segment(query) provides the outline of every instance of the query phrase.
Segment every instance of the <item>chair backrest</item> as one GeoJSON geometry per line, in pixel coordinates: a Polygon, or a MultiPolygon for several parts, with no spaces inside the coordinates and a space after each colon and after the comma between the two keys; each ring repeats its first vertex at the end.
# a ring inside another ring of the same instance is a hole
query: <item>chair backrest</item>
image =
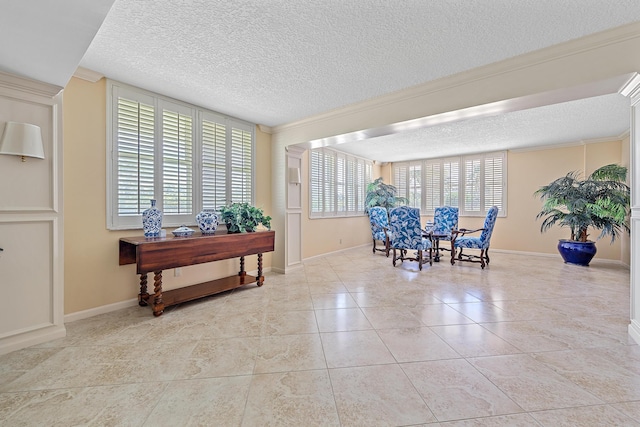
{"type": "Polygon", "coordinates": [[[386,208],[378,206],[373,207],[369,208],[369,216],[372,234],[374,239],[378,239],[384,234],[383,227],[389,227],[389,221],[387,212],[386,208]]]}
{"type": "Polygon", "coordinates": [[[440,207],[436,207],[434,214],[434,223],[433,232],[436,234],[445,234],[449,235],[454,227],[457,229],[458,224],[459,212],[459,208],[450,206],[444,206],[440,207]]]}
{"type": "Polygon", "coordinates": [[[491,236],[493,231],[497,216],[498,212],[498,206],[492,206],[487,213],[484,223],[483,227],[484,229],[481,234],[480,237],[481,246],[488,249],[491,236]]]}
{"type": "Polygon", "coordinates": [[[422,243],[422,232],[420,220],[420,209],[406,206],[400,206],[390,210],[389,219],[390,237],[390,246],[399,249],[416,249],[420,247],[422,243]]]}

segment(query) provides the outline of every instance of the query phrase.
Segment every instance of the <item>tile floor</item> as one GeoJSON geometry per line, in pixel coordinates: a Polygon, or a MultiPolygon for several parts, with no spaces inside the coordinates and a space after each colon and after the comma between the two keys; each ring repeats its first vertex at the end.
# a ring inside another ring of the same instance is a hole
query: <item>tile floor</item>
{"type": "Polygon", "coordinates": [[[251,285],[227,293],[168,309],[162,317],[153,318],[150,309],[137,306],[67,324],[67,338],[0,356],[0,426],[276,426],[640,426],[640,348],[626,335],[629,321],[629,270],[621,266],[595,261],[588,268],[566,265],[556,258],[493,253],[491,265],[483,271],[477,264],[438,263],[419,271],[412,261],[394,268],[389,259],[364,247],[304,262],[304,268],[287,275],[268,274],[263,288],[251,285]]]}

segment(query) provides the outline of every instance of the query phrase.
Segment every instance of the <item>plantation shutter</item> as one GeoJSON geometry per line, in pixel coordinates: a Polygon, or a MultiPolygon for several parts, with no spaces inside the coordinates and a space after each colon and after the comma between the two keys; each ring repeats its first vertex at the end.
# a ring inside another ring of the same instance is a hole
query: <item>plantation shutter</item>
{"type": "Polygon", "coordinates": [[[255,125],[206,110],[125,85],[108,81],[107,151],[108,184],[107,195],[107,228],[113,230],[141,228],[141,213],[150,206],[150,199],[156,199],[158,208],[163,211],[163,225],[168,227],[194,223],[195,213],[203,209],[217,209],[234,201],[253,203],[254,184],[253,180],[254,134],[255,125]]]}
{"type": "Polygon", "coordinates": [[[356,212],[360,213],[364,212],[365,207],[366,189],[367,184],[371,181],[371,165],[365,164],[363,160],[358,160],[357,165],[356,177],[357,187],[357,203],[356,212]]]}
{"type": "Polygon", "coordinates": [[[503,178],[503,156],[496,156],[494,157],[487,157],[484,161],[484,210],[487,211],[494,205],[498,207],[501,212],[503,209],[503,178]]]}
{"type": "Polygon", "coordinates": [[[403,164],[399,164],[394,166],[394,185],[398,191],[397,197],[403,197],[408,198],[408,166],[403,164]]]}
{"type": "Polygon", "coordinates": [[[335,199],[336,195],[336,154],[328,150],[323,151],[324,157],[324,167],[325,177],[323,185],[324,191],[323,197],[324,207],[324,212],[327,213],[334,212],[336,209],[335,199]]]}
{"type": "Polygon", "coordinates": [[[252,199],[252,156],[253,146],[252,142],[253,138],[252,132],[248,129],[244,129],[232,124],[231,131],[231,159],[230,163],[231,175],[230,179],[231,183],[231,198],[230,202],[239,203],[251,203],[252,199]]]}
{"type": "Polygon", "coordinates": [[[322,151],[312,150],[310,154],[311,160],[310,174],[311,200],[311,214],[319,214],[323,212],[323,163],[323,155],[322,151]]]}
{"type": "Polygon", "coordinates": [[[203,208],[219,210],[223,206],[227,204],[227,197],[226,193],[227,183],[227,160],[226,137],[226,125],[217,122],[203,119],[201,132],[202,134],[202,190],[203,208]]]}
{"type": "Polygon", "coordinates": [[[154,190],[155,130],[155,111],[154,106],[134,100],[117,97],[117,106],[116,146],[117,154],[117,212],[118,216],[140,215],[150,204],[149,200],[155,198],[154,190]]]}
{"type": "Polygon", "coordinates": [[[479,213],[481,209],[481,181],[480,183],[481,175],[481,158],[466,158],[464,164],[464,210],[468,213],[479,213]]]}
{"type": "Polygon", "coordinates": [[[364,214],[364,203],[366,191],[367,180],[371,175],[371,163],[335,150],[324,148],[310,150],[310,217],[351,216],[364,214]]]}
{"type": "Polygon", "coordinates": [[[357,166],[358,162],[355,158],[348,157],[346,160],[346,208],[347,213],[354,213],[357,211],[358,193],[359,189],[357,177],[357,166]]]}
{"type": "Polygon", "coordinates": [[[425,181],[424,185],[425,195],[425,207],[426,211],[434,211],[436,207],[441,206],[441,166],[440,162],[425,162],[425,181]]]}
{"type": "Polygon", "coordinates": [[[443,163],[443,193],[442,206],[450,206],[459,207],[459,183],[460,179],[459,162],[458,160],[445,160],[443,163]]]}
{"type": "Polygon", "coordinates": [[[335,177],[336,185],[336,192],[337,210],[338,214],[343,215],[346,211],[346,160],[344,155],[338,154],[336,157],[336,173],[335,177]]]}
{"type": "Polygon", "coordinates": [[[417,163],[411,163],[409,166],[408,196],[409,202],[409,206],[417,208],[421,208],[422,194],[422,162],[417,163]]]}
{"type": "Polygon", "coordinates": [[[192,214],[193,210],[193,118],[191,114],[187,115],[164,109],[162,116],[162,187],[163,199],[162,210],[165,215],[192,214]]]}

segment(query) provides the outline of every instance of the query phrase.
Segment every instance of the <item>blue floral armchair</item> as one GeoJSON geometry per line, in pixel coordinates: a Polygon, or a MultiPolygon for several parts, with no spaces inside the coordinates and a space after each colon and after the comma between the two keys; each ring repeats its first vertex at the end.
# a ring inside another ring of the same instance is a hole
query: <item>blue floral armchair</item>
{"type": "Polygon", "coordinates": [[[449,241],[452,237],[451,233],[453,229],[457,229],[458,225],[459,211],[458,207],[446,206],[436,207],[434,212],[433,231],[434,234],[444,235],[446,237],[442,237],[439,239],[449,241]]]}
{"type": "Polygon", "coordinates": [[[495,224],[498,212],[498,208],[494,205],[488,211],[482,228],[475,230],[462,229],[458,230],[453,230],[451,244],[451,265],[455,264],[456,258],[460,261],[466,261],[480,263],[483,270],[490,261],[488,253],[490,245],[490,240],[495,224]],[[465,248],[475,249],[480,250],[480,255],[474,255],[462,254],[465,248]],[[480,237],[471,237],[466,234],[481,232],[480,237]],[[456,257],[456,249],[460,250],[456,257]]]}
{"type": "Polygon", "coordinates": [[[369,208],[369,216],[373,241],[373,254],[377,251],[384,251],[387,257],[389,256],[389,240],[387,232],[389,225],[389,221],[386,208],[378,206],[369,208]],[[380,241],[384,243],[384,248],[381,249],[376,247],[376,241],[380,241]]]}
{"type": "Polygon", "coordinates": [[[440,246],[440,241],[450,241],[452,238],[452,230],[458,228],[459,208],[450,206],[435,207],[433,225],[426,231],[430,232],[438,236],[437,239],[433,239],[436,243],[436,260],[439,260],[439,251],[442,250],[448,251],[451,249],[440,246]]]}
{"type": "Polygon", "coordinates": [[[420,221],[420,209],[405,206],[401,206],[391,209],[389,217],[390,221],[389,231],[390,246],[393,250],[393,265],[396,266],[396,260],[405,261],[403,260],[417,261],[419,265],[419,269],[422,270],[422,266],[426,261],[423,256],[423,252],[428,250],[429,254],[428,260],[430,265],[432,265],[432,245],[430,240],[423,237],[423,233],[420,221]],[[417,251],[416,258],[406,256],[408,250],[417,251]],[[399,249],[399,256],[396,254],[399,249]]]}

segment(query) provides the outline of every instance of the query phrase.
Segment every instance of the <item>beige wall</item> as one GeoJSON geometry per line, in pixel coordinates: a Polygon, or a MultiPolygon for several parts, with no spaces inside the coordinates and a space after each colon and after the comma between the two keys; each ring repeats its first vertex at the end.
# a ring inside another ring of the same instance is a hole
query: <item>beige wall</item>
{"type": "MultiPolygon", "coordinates": [[[[628,166],[628,136],[625,142],[616,140],[563,147],[523,151],[508,152],[508,211],[507,216],[498,218],[492,239],[492,249],[497,249],[535,253],[553,254],[559,257],[556,247],[559,239],[569,238],[570,230],[556,227],[544,233],[540,232],[541,220],[535,219],[542,206],[541,200],[534,196],[534,191],[571,171],[591,173],[597,168],[610,163],[618,163],[628,166]]],[[[305,175],[303,193],[303,259],[355,246],[371,243],[370,231],[368,217],[318,219],[309,219],[308,210],[308,178],[305,175]]],[[[618,261],[629,264],[628,237],[611,245],[609,237],[598,241],[596,258],[618,261]]],[[[482,227],[485,217],[460,217],[459,227],[473,229],[482,227]]],[[[382,176],[385,182],[392,183],[392,165],[388,164],[375,170],[374,177],[382,176]]],[[[595,241],[600,233],[593,231],[589,236],[595,241]]],[[[308,165],[308,151],[303,158],[303,165],[308,165]]],[[[431,217],[423,216],[421,221],[425,222],[431,217]]],[[[302,173],[307,174],[308,166],[302,173]]]]}
{"type": "MultiPolygon", "coordinates": [[[[571,171],[576,171],[589,173],[601,166],[611,163],[622,163],[621,140],[533,151],[508,152],[508,213],[506,218],[498,218],[492,241],[492,248],[529,252],[557,254],[557,239],[570,238],[570,231],[565,228],[556,227],[544,233],[540,233],[541,220],[535,218],[542,206],[541,200],[533,195],[536,190],[571,171]]],[[[610,239],[603,239],[597,243],[597,258],[621,261],[622,257],[620,241],[610,245],[610,239]]],[[[589,236],[594,241],[600,233],[593,231],[589,236]]]]}
{"type": "MultiPolygon", "coordinates": [[[[65,215],[64,236],[65,264],[65,315],[137,298],[138,280],[134,265],[118,266],[118,241],[120,237],[142,235],[141,230],[107,231],[106,226],[106,83],[104,79],[94,83],[73,77],[64,91],[63,115],[64,119],[64,202],[65,215]]],[[[163,281],[166,289],[192,284],[237,273],[238,267],[237,259],[182,268],[181,277],[174,277],[173,270],[164,272],[163,281]]],[[[265,209],[265,213],[271,214],[271,157],[270,136],[256,129],[256,205],[265,209]]],[[[256,256],[247,257],[246,270],[251,271],[257,269],[256,256]]],[[[267,270],[271,265],[271,254],[264,254],[264,266],[267,270]]]]}
{"type": "MultiPolygon", "coordinates": [[[[302,186],[302,258],[305,259],[324,254],[371,243],[371,234],[368,216],[314,219],[309,219],[309,151],[305,151],[302,158],[302,186]]],[[[380,165],[374,165],[372,172],[374,178],[380,175],[380,165]]]]}
{"type": "MultiPolygon", "coordinates": [[[[346,141],[345,134],[371,129],[377,129],[416,118],[437,118],[439,114],[451,112],[471,107],[487,105],[497,101],[504,101],[516,110],[525,103],[527,108],[584,97],[595,96],[594,89],[599,88],[603,81],[640,70],[640,56],[628,54],[640,50],[640,24],[635,23],[605,32],[589,36],[443,78],[370,100],[340,108],[295,122],[275,127],[272,137],[273,164],[281,164],[287,146],[307,143],[325,138],[333,138],[335,143],[346,141]]],[[[286,186],[283,175],[274,175],[272,193],[274,200],[283,200],[286,186]]],[[[275,222],[284,225],[284,203],[274,203],[275,222]]],[[[284,257],[280,254],[275,254],[276,267],[284,268],[284,257]]],[[[552,233],[539,238],[555,239],[552,233]]],[[[609,94],[617,89],[604,92],[609,94]]]]}

